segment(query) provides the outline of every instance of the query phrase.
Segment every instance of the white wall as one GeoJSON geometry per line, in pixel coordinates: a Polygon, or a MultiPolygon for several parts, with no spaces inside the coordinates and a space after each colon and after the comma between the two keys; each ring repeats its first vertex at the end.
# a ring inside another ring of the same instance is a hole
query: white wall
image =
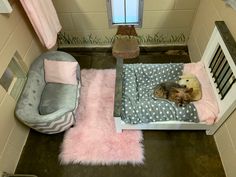
{"type": "MultiPolygon", "coordinates": [[[[192,26],[192,22],[200,0],[144,0],[143,27],[137,30],[137,32],[141,39],[141,43],[145,45],[152,44],[156,45],[159,44],[186,44],[192,26]]],[[[109,29],[106,5],[106,0],[71,0],[67,1],[63,0],[53,0],[61,22],[63,27],[62,34],[65,34],[66,38],[75,39],[69,41],[73,42],[68,46],[79,45],[99,45],[97,46],[106,45],[110,45],[112,37],[116,34],[116,28],[109,29]]],[[[61,41],[65,45],[69,45],[65,41],[61,41]]]]}
{"type": "MultiPolygon", "coordinates": [[[[25,64],[29,67],[33,60],[44,50],[41,46],[38,39],[29,23],[28,19],[23,11],[21,6],[18,1],[11,1],[13,9],[13,12],[10,14],[0,14],[0,73],[0,77],[1,77],[8,65],[16,51],[17,51],[23,60],[25,64]]],[[[28,136],[29,128],[26,127],[17,120],[14,115],[14,111],[16,102],[4,89],[0,84],[0,171],[5,171],[10,173],[14,172],[22,150],[28,136]]]]}
{"type": "MultiPolygon", "coordinates": [[[[212,32],[214,27],[214,22],[217,20],[223,20],[226,24],[231,32],[235,40],[236,38],[236,11],[229,7],[224,4],[224,1],[220,0],[201,0],[195,17],[193,26],[188,43],[190,55],[192,61],[199,61],[203,53],[212,32]]],[[[227,177],[236,177],[236,127],[235,129],[236,123],[236,110],[214,136],[216,141],[217,145],[222,161],[227,177]]]]}

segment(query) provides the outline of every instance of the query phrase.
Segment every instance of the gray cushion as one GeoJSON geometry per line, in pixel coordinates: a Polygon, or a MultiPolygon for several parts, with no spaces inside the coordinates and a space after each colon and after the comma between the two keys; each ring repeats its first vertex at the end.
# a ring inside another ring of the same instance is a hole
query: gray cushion
{"type": "Polygon", "coordinates": [[[76,100],[77,96],[77,85],[62,84],[56,83],[47,83],[43,91],[41,96],[41,100],[39,106],[39,113],[42,115],[44,115],[52,113],[63,108],[67,108],[67,109],[72,111],[75,107],[76,100]]]}

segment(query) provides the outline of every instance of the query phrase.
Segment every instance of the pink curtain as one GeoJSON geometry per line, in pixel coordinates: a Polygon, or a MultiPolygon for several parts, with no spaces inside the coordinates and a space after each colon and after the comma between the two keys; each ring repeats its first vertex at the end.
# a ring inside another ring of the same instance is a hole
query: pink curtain
{"type": "Polygon", "coordinates": [[[61,25],[58,18],[56,11],[52,2],[52,0],[20,0],[23,7],[25,11],[28,16],[30,21],[40,40],[43,45],[45,46],[49,49],[55,46],[57,39],[57,35],[58,33],[61,29],[61,25]]]}

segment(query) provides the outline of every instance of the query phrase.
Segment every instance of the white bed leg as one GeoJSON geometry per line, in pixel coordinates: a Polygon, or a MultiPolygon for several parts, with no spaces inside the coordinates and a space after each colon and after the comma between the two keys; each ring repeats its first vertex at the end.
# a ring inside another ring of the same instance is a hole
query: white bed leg
{"type": "Polygon", "coordinates": [[[220,127],[223,123],[218,123],[220,122],[216,123],[215,122],[215,126],[214,124],[209,130],[206,130],[206,134],[209,135],[214,135],[215,133],[220,127]]]}
{"type": "Polygon", "coordinates": [[[211,130],[206,130],[206,134],[209,135],[215,135],[213,134],[217,131],[213,131],[210,129],[211,130]]]}
{"type": "Polygon", "coordinates": [[[116,133],[122,133],[122,129],[121,128],[117,128],[116,126],[116,133]]]}
{"type": "Polygon", "coordinates": [[[121,120],[121,118],[119,117],[114,117],[115,123],[116,132],[118,133],[122,133],[121,120]]]}
{"type": "Polygon", "coordinates": [[[214,135],[217,130],[221,127],[228,118],[230,115],[230,113],[235,109],[233,109],[230,111],[229,111],[231,107],[222,115],[221,116],[221,117],[217,122],[212,125],[214,126],[210,126],[212,127],[208,130],[206,132],[207,135],[214,135]]]}

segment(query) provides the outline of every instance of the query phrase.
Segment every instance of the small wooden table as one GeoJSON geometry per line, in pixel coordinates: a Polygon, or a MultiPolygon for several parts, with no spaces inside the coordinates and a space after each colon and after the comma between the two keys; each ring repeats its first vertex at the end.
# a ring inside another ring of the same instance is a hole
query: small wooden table
{"type": "Polygon", "coordinates": [[[134,38],[130,37],[131,38],[127,37],[128,38],[124,37],[125,38],[120,37],[122,38],[116,38],[114,41],[112,49],[112,53],[114,57],[123,59],[127,59],[136,58],[138,56],[139,56],[140,51],[139,44],[137,38],[133,37],[134,38]]]}

